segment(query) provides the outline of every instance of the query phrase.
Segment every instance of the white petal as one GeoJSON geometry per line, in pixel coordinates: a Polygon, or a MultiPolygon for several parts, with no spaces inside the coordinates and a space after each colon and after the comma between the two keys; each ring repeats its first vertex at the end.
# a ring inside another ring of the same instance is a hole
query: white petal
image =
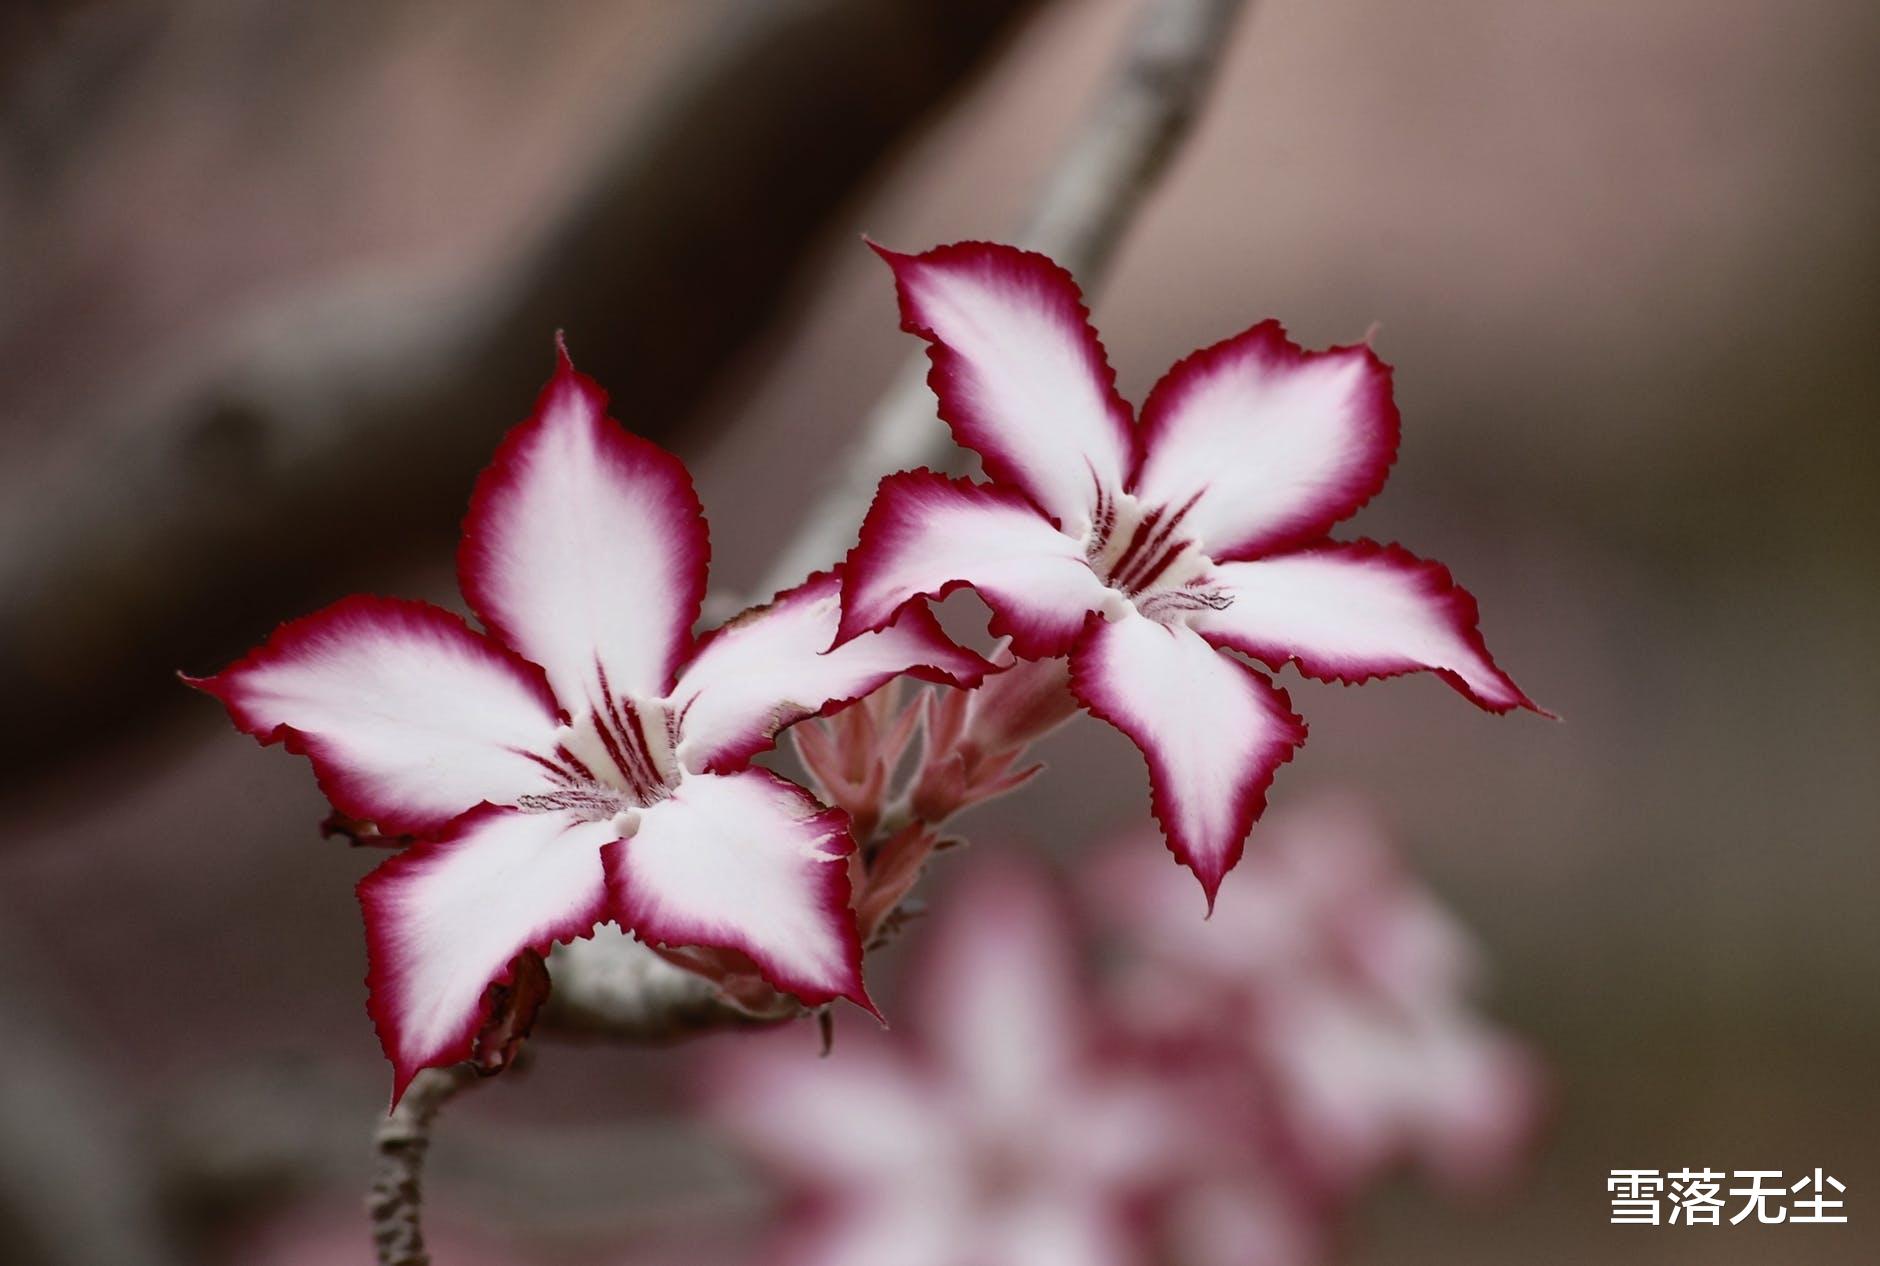
{"type": "Polygon", "coordinates": [[[1362,541],[1349,544],[1334,543],[1251,562],[1220,564],[1214,574],[1233,599],[1225,609],[1196,612],[1191,623],[1203,636],[1257,657],[1275,668],[1292,658],[1308,676],[1349,683],[1420,670],[1434,671],[1481,706],[1496,712],[1535,705],[1491,660],[1478,630],[1475,599],[1455,584],[1443,566],[1419,559],[1399,548],[1362,541]]]}
{"type": "Polygon", "coordinates": [[[799,788],[760,769],[725,775],[684,776],[670,798],[645,808],[636,834],[608,851],[609,878],[619,921],[644,940],[670,945],[730,949],[748,955],[769,984],[815,1006],[843,996],[872,1011],[861,982],[859,940],[850,903],[847,857],[854,849],[843,816],[818,804],[799,788]]]}
{"type": "Polygon", "coordinates": [[[605,674],[611,695],[653,698],[666,693],[703,601],[708,547],[702,512],[688,475],[677,459],[605,416],[606,394],[590,379],[576,373],[564,353],[531,418],[511,431],[475,489],[459,559],[460,582],[467,600],[488,627],[521,653],[544,667],[562,707],[572,715],[607,700],[598,679],[605,674]]]}
{"type": "Polygon", "coordinates": [[[419,1069],[466,1059],[482,1021],[484,991],[525,947],[543,953],[553,942],[587,934],[603,915],[606,893],[600,850],[617,835],[607,822],[581,822],[560,813],[527,813],[485,807],[465,816],[445,838],[412,846],[368,875],[358,887],[368,932],[370,1008],[385,1049],[396,1069],[396,1098],[419,1069]]]}
{"type": "Polygon", "coordinates": [[[1305,739],[1304,723],[1292,713],[1286,696],[1261,675],[1216,650],[1187,627],[1162,625],[1131,612],[1116,621],[1092,624],[1072,654],[1072,689],[1092,712],[1123,730],[1143,752],[1150,769],[1154,810],[1178,859],[1195,872],[1211,902],[1223,876],[1238,861],[1246,835],[1265,805],[1265,793],[1277,769],[1305,739]]]}
{"type": "Polygon", "coordinates": [[[1382,487],[1397,450],[1400,419],[1392,399],[1390,370],[1364,345],[1308,354],[1289,340],[1278,324],[1269,321],[1185,359],[1158,383],[1143,407],[1142,426],[1143,463],[1132,490],[1142,501],[1179,506],[1194,502],[1183,523],[1214,559],[1245,557],[1313,540],[1359,508],[1382,487]]]}
{"type": "Polygon", "coordinates": [[[801,1175],[806,1185],[829,1191],[923,1186],[936,1165],[961,1162],[954,1149],[959,1124],[944,1109],[903,1046],[869,1033],[844,1031],[830,1057],[822,1057],[799,1029],[738,1044],[713,1068],[714,1106],[726,1129],[767,1161],[801,1175]]]}
{"type": "Polygon", "coordinates": [[[1062,533],[1012,490],[915,470],[884,478],[845,568],[841,634],[844,639],[884,626],[907,603],[970,584],[994,612],[993,633],[1011,636],[1013,653],[1027,659],[1063,655],[1083,626],[1086,615],[1114,598],[1087,565],[1081,543],[1062,533]]]}
{"type": "Polygon", "coordinates": [[[393,833],[434,829],[483,801],[504,804],[545,785],[548,772],[529,755],[553,751],[557,716],[542,671],[470,629],[455,615],[428,604],[357,596],[280,627],[265,645],[216,676],[191,683],[223,700],[238,726],[265,743],[280,741],[311,758],[327,795],[343,811],[393,833]]]}
{"type": "Polygon", "coordinates": [[[906,610],[888,627],[828,649],[837,636],[840,611],[840,584],[835,574],[822,573],[764,606],[745,613],[704,639],[674,688],[672,704],[681,717],[680,761],[693,771],[734,769],[770,745],[779,729],[837,703],[857,699],[903,673],[954,684],[974,685],[991,666],[952,643],[925,609],[906,610]]]}
{"type": "Polygon", "coordinates": [[[961,889],[951,892],[945,915],[932,926],[929,956],[918,979],[918,1006],[927,1038],[975,1112],[995,1121],[1050,1112],[1047,1103],[1073,1093],[1087,1031],[1067,916],[1031,875],[1016,868],[980,863],[961,889]]]}
{"type": "Polygon", "coordinates": [[[1145,1260],[1139,1245],[1134,1245],[1126,1208],[1120,1196],[1102,1192],[1055,1191],[1045,1186],[1002,1204],[980,1231],[981,1246],[970,1260],[994,1266],[1123,1266],[1145,1260]]]}
{"type": "Polygon", "coordinates": [[[929,1184],[892,1192],[874,1193],[836,1203],[802,1237],[796,1252],[781,1255],[786,1266],[962,1266],[963,1260],[978,1266],[1007,1266],[1011,1264],[962,1257],[962,1250],[972,1237],[971,1224],[976,1211],[962,1200],[949,1200],[929,1184]]]}
{"type": "Polygon", "coordinates": [[[932,342],[930,384],[958,441],[982,454],[988,475],[1023,490],[1068,530],[1079,533],[1088,522],[1097,486],[1118,492],[1132,462],[1133,424],[1073,279],[1045,256],[995,244],[968,242],[909,256],[875,248],[895,271],[904,328],[932,342]]]}

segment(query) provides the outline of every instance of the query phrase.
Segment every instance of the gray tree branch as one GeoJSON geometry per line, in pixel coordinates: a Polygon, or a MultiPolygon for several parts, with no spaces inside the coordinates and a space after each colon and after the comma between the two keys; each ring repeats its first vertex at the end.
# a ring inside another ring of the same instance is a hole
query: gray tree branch
{"type": "Polygon", "coordinates": [[[702,1033],[774,1023],[803,1014],[800,1007],[780,1003],[774,1014],[756,1015],[731,1005],[708,979],[670,963],[622,933],[608,927],[590,938],[557,947],[550,959],[553,990],[540,1027],[561,1035],[658,1045],[680,1041],[702,1033]]]}
{"type": "Polygon", "coordinates": [[[381,1121],[374,1134],[374,1175],[366,1204],[379,1266],[429,1266],[431,1259],[425,1247],[421,1218],[424,1162],[430,1145],[432,1126],[442,1106],[478,1080],[471,1065],[464,1064],[424,1070],[414,1078],[396,1108],[381,1121]]]}

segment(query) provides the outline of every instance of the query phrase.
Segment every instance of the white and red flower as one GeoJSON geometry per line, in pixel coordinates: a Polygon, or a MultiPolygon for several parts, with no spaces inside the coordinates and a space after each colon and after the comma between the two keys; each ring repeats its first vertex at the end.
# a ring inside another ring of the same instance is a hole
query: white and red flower
{"type": "Polygon", "coordinates": [[[1270,320],[1182,360],[1152,389],[1138,420],[1122,398],[1074,281],[1046,257],[991,243],[959,243],[912,257],[876,248],[895,272],[903,327],[932,343],[930,383],[958,442],[980,453],[990,484],[911,470],[884,479],[847,566],[841,638],[885,628],[912,602],[970,584],[1021,658],[1069,656],[1073,688],[1086,709],[1124,730],[1149,761],[1155,812],[1174,851],[1212,896],[1238,856],[1276,770],[1305,739],[1306,727],[1268,677],[1220,650],[1242,651],[1276,669],[1289,660],[1314,679],[1347,682],[1431,670],[1490,712],[1536,706],[1492,661],[1477,630],[1476,602],[1441,567],[1388,544],[1328,541],[1325,534],[1380,490],[1397,449],[1399,425],[1388,368],[1364,345],[1306,353],[1270,320]]]}
{"type": "Polygon", "coordinates": [[[512,960],[613,920],[649,944],[705,948],[747,957],[767,983],[813,1006],[841,997],[872,1009],[862,983],[847,860],[854,847],[846,820],[794,785],[747,763],[786,725],[864,695],[903,672],[947,682],[976,682],[988,665],[950,643],[924,610],[828,652],[838,623],[839,579],[823,573],[698,640],[692,634],[705,591],[709,541],[700,503],[680,461],[606,417],[604,393],[562,354],[532,416],[509,434],[475,489],[459,557],[460,588],[487,633],[430,604],[356,596],[280,628],[261,649],[197,686],[223,700],[240,729],[309,757],[323,789],[342,814],[419,840],[359,884],[369,939],[371,1010],[401,1091],[418,1069],[466,1058],[484,1017],[487,987],[508,978],[512,960]]]}

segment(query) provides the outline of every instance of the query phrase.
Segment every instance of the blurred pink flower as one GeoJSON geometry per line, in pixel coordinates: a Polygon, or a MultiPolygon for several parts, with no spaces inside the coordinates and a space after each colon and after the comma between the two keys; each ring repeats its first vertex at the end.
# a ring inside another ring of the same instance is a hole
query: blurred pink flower
{"type": "Polygon", "coordinates": [[[1545,1097],[1538,1064],[1521,1044],[1494,1027],[1475,1009],[1483,970],[1476,949],[1453,919],[1397,864],[1372,820],[1348,801],[1320,800],[1274,816],[1235,876],[1233,900],[1203,922],[1181,877],[1138,848],[1119,848],[1098,868],[1090,889],[1105,918],[1122,928],[1133,950],[1118,981],[1122,1010],[1143,1033],[1187,1042],[1210,1030],[1239,1047],[1264,1086],[1288,1152],[1322,1200],[1341,1200],[1396,1162],[1413,1161],[1446,1186],[1471,1189],[1506,1179],[1533,1139],[1545,1097]]]}
{"type": "Polygon", "coordinates": [[[1330,541],[1325,534],[1381,490],[1397,451],[1399,427],[1389,368],[1365,344],[1307,353],[1270,320],[1179,361],[1150,392],[1138,417],[1123,399],[1073,278],[1046,257],[1002,245],[969,241],[911,256],[876,248],[895,273],[903,328],[930,342],[930,384],[956,439],[982,456],[990,484],[951,479],[924,469],[884,479],[847,563],[841,638],[885,628],[909,603],[971,585],[1022,658],[1070,657],[1071,687],[1086,710],[1123,730],[1150,765],[1153,809],[1178,859],[1195,873],[1211,901],[1262,808],[1276,770],[1306,738],[1305,725],[1269,678],[1219,650],[1242,652],[1276,669],[1291,660],[1309,677],[1349,683],[1429,669],[1488,711],[1536,707],[1490,657],[1478,630],[1477,604],[1441,567],[1390,544],[1330,541]]]}
{"type": "Polygon", "coordinates": [[[931,927],[916,978],[910,1037],[843,1032],[830,1058],[820,1060],[796,1033],[757,1037],[719,1061],[712,1085],[715,1114],[726,1130],[775,1168],[803,1200],[780,1259],[803,1266],[1117,1266],[1142,1260],[1151,1211],[1177,1181],[1194,1144],[1186,1103],[1145,1066],[1108,1042],[1092,1014],[1065,918],[1039,883],[1023,871],[974,870],[931,927]]]}
{"type": "Polygon", "coordinates": [[[926,931],[905,1034],[844,1033],[827,1060],[788,1033],[756,1039],[720,1060],[711,1083],[714,1114],[729,1133],[770,1164],[800,1198],[781,1259],[797,1266],[1123,1266],[1309,1266],[1326,1260],[1341,1215],[1391,1164],[1415,1160],[1442,1182],[1466,1187],[1504,1176],[1530,1144],[1541,1095],[1535,1062],[1472,1010],[1479,969],[1473,948],[1443,911],[1398,868],[1365,819],[1345,805],[1321,804],[1277,818],[1236,878],[1236,900],[1211,921],[1198,920],[1189,882],[1136,846],[1120,846],[1088,873],[1086,913],[1120,935],[1101,978],[1081,972],[1075,928],[1031,871],[980,863],[926,931]]]}

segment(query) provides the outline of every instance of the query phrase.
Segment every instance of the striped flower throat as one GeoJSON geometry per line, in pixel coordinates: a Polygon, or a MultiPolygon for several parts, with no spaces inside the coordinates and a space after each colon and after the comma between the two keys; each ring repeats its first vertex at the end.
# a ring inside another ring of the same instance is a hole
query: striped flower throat
{"type": "Polygon", "coordinates": [[[614,819],[625,833],[637,820],[636,810],[667,798],[679,781],[680,769],[674,753],[679,739],[679,718],[665,703],[613,695],[602,682],[603,704],[588,707],[573,723],[558,729],[553,754],[532,757],[549,772],[554,789],[521,797],[517,803],[523,810],[570,812],[587,821],[614,819]]]}
{"type": "Polygon", "coordinates": [[[1166,624],[1178,622],[1183,613],[1203,609],[1219,611],[1231,606],[1232,596],[1213,580],[1214,564],[1192,537],[1182,532],[1182,522],[1195,503],[1195,497],[1180,506],[1149,506],[1131,495],[1099,488],[1091,526],[1085,538],[1085,556],[1091,568],[1110,589],[1131,603],[1144,616],[1166,624]]]}

